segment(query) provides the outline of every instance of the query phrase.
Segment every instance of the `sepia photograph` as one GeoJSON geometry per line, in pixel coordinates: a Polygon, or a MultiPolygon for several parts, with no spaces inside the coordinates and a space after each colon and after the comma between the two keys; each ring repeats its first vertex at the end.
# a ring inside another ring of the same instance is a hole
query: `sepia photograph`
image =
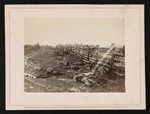
{"type": "Polygon", "coordinates": [[[71,5],[60,4],[52,5],[51,4],[45,5],[38,4],[40,5],[5,5],[5,21],[6,53],[5,57],[6,61],[6,110],[75,110],[79,109],[88,110],[109,110],[135,109],[142,110],[146,108],[145,85],[145,79],[144,30],[144,5],[128,5],[130,4],[122,5],[97,5],[87,4],[83,5],[79,4],[71,5]]]}
{"type": "Polygon", "coordinates": [[[125,92],[125,54],[124,31],[124,19],[24,19],[24,33],[25,37],[24,42],[25,43],[24,48],[24,90],[27,92],[125,92]]]}

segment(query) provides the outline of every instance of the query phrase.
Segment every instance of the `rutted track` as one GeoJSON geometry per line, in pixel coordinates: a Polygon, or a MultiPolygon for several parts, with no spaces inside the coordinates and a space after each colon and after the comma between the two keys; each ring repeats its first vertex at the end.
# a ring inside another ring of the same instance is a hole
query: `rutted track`
{"type": "Polygon", "coordinates": [[[31,58],[36,55],[37,55],[45,50],[43,49],[42,49],[38,50],[39,51],[32,53],[29,57],[29,55],[24,57],[24,62],[25,68],[27,64],[28,65],[35,69],[38,69],[42,67],[36,65],[32,62],[29,60],[31,58]]]}

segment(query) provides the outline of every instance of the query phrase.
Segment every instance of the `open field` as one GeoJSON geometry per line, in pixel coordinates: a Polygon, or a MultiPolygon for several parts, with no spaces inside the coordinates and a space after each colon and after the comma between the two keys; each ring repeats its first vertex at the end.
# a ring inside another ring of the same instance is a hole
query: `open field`
{"type": "Polygon", "coordinates": [[[35,73],[36,71],[29,69],[25,68],[25,74],[26,72],[30,73],[36,77],[36,74],[40,74],[40,77],[38,78],[26,77],[25,75],[24,82],[24,90],[27,92],[124,92],[125,90],[125,77],[121,77],[113,74],[111,72],[105,75],[101,80],[100,78],[98,83],[94,85],[86,85],[85,83],[78,81],[74,81],[73,79],[74,75],[82,73],[88,72],[91,70],[91,66],[88,66],[88,64],[82,64],[81,61],[81,57],[75,56],[76,55],[65,54],[59,55],[55,53],[57,49],[49,47],[44,47],[44,46],[37,49],[32,49],[32,48],[27,50],[25,49],[25,57],[31,62],[36,65],[41,67],[42,71],[35,73]],[[51,69],[53,73],[45,73],[45,69],[50,69],[51,72],[51,69]]]}

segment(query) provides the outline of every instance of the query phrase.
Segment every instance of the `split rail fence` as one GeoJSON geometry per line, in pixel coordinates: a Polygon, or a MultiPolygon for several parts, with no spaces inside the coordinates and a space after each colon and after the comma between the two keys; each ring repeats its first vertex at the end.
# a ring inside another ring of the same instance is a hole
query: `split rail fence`
{"type": "MultiPolygon", "coordinates": [[[[105,47],[105,48],[97,46],[96,47],[87,45],[61,45],[57,47],[55,47],[59,50],[60,49],[61,51],[59,52],[66,52],[75,56],[81,57],[83,63],[87,64],[91,64],[94,67],[97,63],[97,62],[101,60],[104,54],[106,54],[109,49],[112,46],[108,47],[105,47]]],[[[121,76],[125,76],[125,55],[124,50],[125,52],[125,46],[121,46],[123,47],[116,47],[113,54],[114,54],[112,59],[111,57],[111,59],[113,63],[113,64],[110,69],[112,70],[110,70],[114,75],[121,76]]],[[[106,56],[104,60],[103,61],[107,60],[110,57],[106,56]]],[[[101,64],[106,66],[104,67],[108,67],[108,64],[103,64],[101,64]]],[[[108,53],[107,56],[108,54],[109,55],[108,53]]]]}

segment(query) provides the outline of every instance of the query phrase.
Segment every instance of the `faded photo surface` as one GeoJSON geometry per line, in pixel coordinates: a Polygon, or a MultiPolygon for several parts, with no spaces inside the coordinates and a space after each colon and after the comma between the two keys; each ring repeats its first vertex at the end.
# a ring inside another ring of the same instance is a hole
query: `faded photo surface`
{"type": "Polygon", "coordinates": [[[6,61],[6,110],[72,110],[76,109],[89,110],[106,110],[135,109],[142,110],[146,108],[145,87],[145,69],[144,20],[144,5],[95,5],[42,5],[5,5],[5,31],[6,53],[5,57],[6,61]]]}
{"type": "Polygon", "coordinates": [[[111,19],[107,18],[101,19],[93,19],[89,18],[77,19],[78,18],[70,19],[60,19],[38,18],[25,18],[24,21],[24,91],[27,92],[125,92],[125,49],[124,26],[124,19],[118,18],[111,19]]]}

